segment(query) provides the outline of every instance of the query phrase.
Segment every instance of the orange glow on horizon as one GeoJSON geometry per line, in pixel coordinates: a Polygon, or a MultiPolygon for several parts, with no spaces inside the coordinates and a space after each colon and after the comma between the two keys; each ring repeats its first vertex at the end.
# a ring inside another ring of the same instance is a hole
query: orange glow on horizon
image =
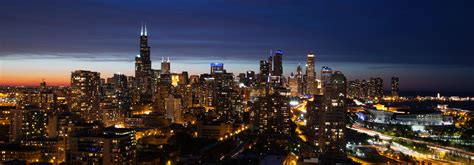
{"type": "Polygon", "coordinates": [[[39,86],[43,79],[46,82],[47,86],[69,86],[70,84],[69,76],[65,75],[52,75],[45,77],[44,77],[37,75],[33,75],[29,76],[25,75],[0,75],[0,85],[3,86],[39,86]]]}

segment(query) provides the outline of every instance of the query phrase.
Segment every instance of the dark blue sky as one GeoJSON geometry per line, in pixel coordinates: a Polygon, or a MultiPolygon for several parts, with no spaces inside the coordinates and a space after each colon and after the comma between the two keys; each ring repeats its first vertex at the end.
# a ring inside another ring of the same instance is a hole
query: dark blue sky
{"type": "Polygon", "coordinates": [[[188,70],[208,71],[207,65],[211,62],[224,62],[228,70],[236,73],[258,68],[258,60],[266,58],[270,49],[281,49],[285,51],[284,60],[286,73],[294,71],[297,63],[304,63],[306,54],[310,51],[316,52],[317,66],[327,65],[342,71],[351,79],[378,76],[383,77],[388,83],[390,75],[399,75],[402,89],[410,90],[457,91],[474,92],[474,73],[472,49],[474,34],[474,6],[472,1],[437,1],[433,0],[419,1],[398,0],[388,1],[373,0],[369,1],[332,0],[324,1],[198,1],[126,1],[57,1],[43,0],[39,1],[5,0],[0,3],[0,54],[3,78],[8,78],[7,73],[15,70],[16,62],[29,59],[32,71],[38,67],[46,67],[69,74],[69,70],[60,70],[67,67],[55,66],[43,60],[62,60],[64,65],[81,67],[80,63],[89,62],[93,63],[110,61],[126,63],[126,65],[110,63],[90,68],[107,73],[120,71],[133,75],[133,56],[138,53],[138,35],[141,22],[148,24],[154,67],[159,68],[158,61],[163,56],[171,56],[175,71],[188,70]]]}

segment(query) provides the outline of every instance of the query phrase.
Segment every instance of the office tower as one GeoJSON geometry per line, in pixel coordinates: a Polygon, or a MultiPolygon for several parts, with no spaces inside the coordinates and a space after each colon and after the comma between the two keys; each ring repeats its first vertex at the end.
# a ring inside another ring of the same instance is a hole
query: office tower
{"type": "Polygon", "coordinates": [[[181,103],[183,108],[193,107],[193,85],[187,84],[179,84],[175,89],[175,93],[176,95],[181,97],[181,103]]]}
{"type": "Polygon", "coordinates": [[[185,85],[189,84],[189,76],[187,71],[184,71],[180,74],[179,79],[179,84],[185,85]]]}
{"type": "Polygon", "coordinates": [[[249,87],[255,87],[257,82],[256,78],[255,73],[254,71],[248,71],[247,70],[246,75],[245,85],[249,87]]]}
{"type": "Polygon", "coordinates": [[[260,60],[260,68],[259,79],[260,85],[266,84],[268,82],[269,74],[271,70],[269,62],[264,60],[260,60]]]}
{"type": "Polygon", "coordinates": [[[397,77],[392,77],[391,80],[391,93],[392,97],[398,97],[399,95],[399,78],[397,77]]]}
{"type": "Polygon", "coordinates": [[[130,129],[109,127],[111,128],[99,129],[90,129],[74,133],[70,138],[70,150],[68,164],[134,164],[136,160],[136,146],[135,131],[130,129]]]}
{"type": "Polygon", "coordinates": [[[152,69],[152,93],[156,93],[156,87],[159,82],[160,82],[161,74],[161,70],[156,69],[152,69]]]}
{"type": "Polygon", "coordinates": [[[164,74],[168,74],[172,73],[170,71],[170,61],[169,56],[166,61],[163,57],[161,63],[161,73],[164,74]]]}
{"type": "Polygon", "coordinates": [[[181,101],[181,97],[174,95],[170,94],[165,100],[166,117],[170,119],[171,119],[172,122],[175,123],[181,124],[183,122],[183,118],[181,101]]]}
{"type": "Polygon", "coordinates": [[[100,96],[101,98],[100,89],[100,73],[96,72],[89,71],[83,70],[77,70],[71,73],[71,78],[70,97],[71,101],[70,106],[70,110],[75,113],[78,114],[85,119],[85,121],[89,123],[100,120],[100,113],[99,115],[100,107],[100,96]]]}
{"type": "Polygon", "coordinates": [[[154,100],[153,109],[154,113],[158,114],[163,115],[166,113],[165,104],[166,104],[165,99],[168,98],[172,91],[172,86],[170,83],[160,82],[157,86],[157,91],[154,96],[154,100]]]}
{"type": "Polygon", "coordinates": [[[127,116],[132,115],[130,114],[131,104],[132,106],[131,99],[131,91],[130,87],[128,83],[128,79],[126,75],[118,73],[113,75],[111,84],[113,84],[115,97],[114,102],[115,106],[120,110],[127,116]]]}
{"type": "Polygon", "coordinates": [[[300,64],[298,64],[296,71],[296,73],[295,78],[297,79],[298,87],[298,95],[300,96],[304,95],[304,84],[305,86],[304,82],[302,68],[300,64]]]}
{"type": "Polygon", "coordinates": [[[224,69],[224,64],[222,63],[211,63],[210,68],[210,73],[213,74],[217,72],[222,73],[224,69]]]}
{"type": "Polygon", "coordinates": [[[195,99],[198,102],[199,106],[206,106],[210,107],[213,106],[214,100],[213,102],[214,96],[214,86],[215,86],[214,82],[214,78],[210,77],[210,75],[208,74],[201,74],[197,93],[195,99]]]}
{"type": "Polygon", "coordinates": [[[256,101],[253,103],[251,112],[253,113],[253,126],[259,134],[273,136],[284,135],[288,135],[290,131],[290,115],[289,98],[278,94],[279,93],[275,93],[264,96],[258,97],[256,101]]]}
{"type": "Polygon", "coordinates": [[[273,74],[271,75],[276,76],[280,76],[280,78],[283,74],[283,70],[282,59],[283,52],[282,50],[278,50],[276,51],[275,52],[273,62],[273,74]]]}
{"type": "Polygon", "coordinates": [[[179,84],[180,78],[181,77],[180,74],[176,73],[172,73],[170,74],[171,80],[171,84],[174,88],[175,87],[179,84]]]}
{"type": "Polygon", "coordinates": [[[307,107],[307,111],[309,113],[309,118],[308,125],[313,133],[314,136],[310,137],[312,143],[318,147],[317,151],[319,151],[321,161],[325,164],[334,164],[341,161],[344,161],[345,157],[345,134],[346,106],[347,108],[346,97],[347,86],[346,77],[341,72],[337,71],[333,73],[325,87],[325,92],[324,96],[319,96],[314,99],[313,102],[308,103],[307,107]]]}
{"type": "Polygon", "coordinates": [[[135,77],[137,82],[136,82],[138,93],[138,99],[140,104],[147,104],[151,102],[152,94],[152,68],[150,53],[150,48],[148,45],[148,43],[147,28],[142,26],[140,37],[140,54],[137,55],[135,59],[135,77]]]}
{"type": "Polygon", "coordinates": [[[315,56],[313,53],[309,53],[307,56],[306,73],[306,94],[313,96],[313,95],[317,94],[316,74],[315,69],[315,56]]]}
{"type": "Polygon", "coordinates": [[[15,109],[10,110],[10,141],[15,142],[19,142],[23,140],[30,139],[39,139],[47,137],[47,121],[48,117],[45,110],[40,108],[32,107],[26,107],[18,107],[15,109]]]}
{"type": "Polygon", "coordinates": [[[288,85],[290,89],[290,96],[295,97],[297,97],[299,94],[299,89],[300,89],[299,85],[300,83],[298,77],[292,72],[289,77],[288,80],[288,85]]]}
{"type": "Polygon", "coordinates": [[[326,66],[323,66],[321,70],[321,94],[323,94],[326,92],[324,91],[326,87],[330,82],[331,78],[331,76],[333,73],[332,69],[326,66]]]}

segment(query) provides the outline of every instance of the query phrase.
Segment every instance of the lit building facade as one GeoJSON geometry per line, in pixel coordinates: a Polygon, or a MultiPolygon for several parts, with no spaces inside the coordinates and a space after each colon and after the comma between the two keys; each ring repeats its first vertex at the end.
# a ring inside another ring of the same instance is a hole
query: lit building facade
{"type": "Polygon", "coordinates": [[[309,53],[307,56],[306,71],[306,94],[313,96],[313,95],[317,94],[316,74],[315,69],[315,56],[313,53],[309,53]]]}
{"type": "Polygon", "coordinates": [[[392,97],[398,97],[399,95],[399,78],[397,77],[392,77],[391,80],[391,93],[392,97]]]}
{"type": "Polygon", "coordinates": [[[101,116],[99,113],[100,109],[100,100],[101,96],[100,87],[100,73],[96,72],[82,70],[78,70],[71,73],[70,101],[70,110],[73,112],[78,114],[86,120],[86,122],[92,122],[100,120],[101,116]]]}

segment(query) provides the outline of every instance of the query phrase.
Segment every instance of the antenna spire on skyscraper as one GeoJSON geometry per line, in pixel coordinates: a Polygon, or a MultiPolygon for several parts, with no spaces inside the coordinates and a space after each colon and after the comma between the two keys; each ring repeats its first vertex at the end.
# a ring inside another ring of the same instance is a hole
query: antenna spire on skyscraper
{"type": "Polygon", "coordinates": [[[144,35],[147,36],[147,27],[145,23],[144,30],[144,35]]]}

